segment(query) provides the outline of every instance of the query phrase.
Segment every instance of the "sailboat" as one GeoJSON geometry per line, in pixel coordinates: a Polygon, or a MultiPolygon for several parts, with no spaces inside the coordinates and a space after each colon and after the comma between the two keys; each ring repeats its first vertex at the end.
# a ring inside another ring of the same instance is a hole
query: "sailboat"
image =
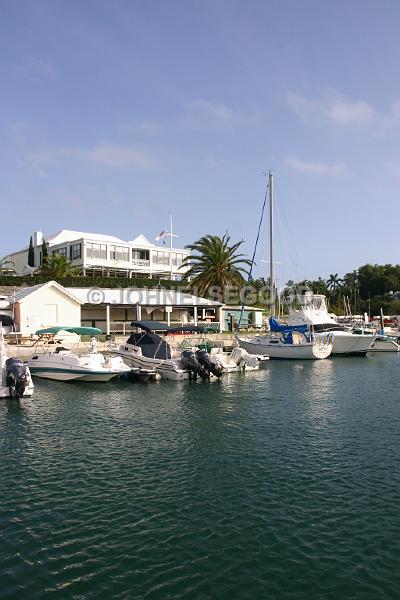
{"type": "Polygon", "coordinates": [[[267,354],[270,358],[289,359],[325,359],[331,354],[333,338],[329,334],[317,340],[306,324],[290,326],[278,322],[275,317],[275,287],[273,263],[273,176],[270,170],[268,187],[269,195],[269,262],[270,274],[269,278],[270,288],[270,305],[271,309],[269,323],[270,330],[267,335],[248,337],[235,336],[240,347],[253,354],[267,354]]]}

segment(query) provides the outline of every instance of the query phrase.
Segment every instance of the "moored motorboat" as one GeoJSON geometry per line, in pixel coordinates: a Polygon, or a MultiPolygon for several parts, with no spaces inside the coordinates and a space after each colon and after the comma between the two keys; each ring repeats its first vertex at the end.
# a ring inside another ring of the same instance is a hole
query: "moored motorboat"
{"type": "Polygon", "coordinates": [[[328,333],[331,334],[333,342],[332,355],[349,355],[365,356],[369,350],[375,338],[373,334],[363,330],[357,333],[350,328],[338,323],[328,312],[324,295],[307,292],[301,297],[296,297],[296,303],[300,303],[300,308],[293,308],[289,307],[289,315],[286,322],[291,325],[300,325],[305,324],[310,327],[316,339],[324,339],[328,333]]]}
{"type": "Polygon", "coordinates": [[[97,350],[96,337],[102,333],[100,329],[89,327],[56,327],[39,330],[35,333],[40,336],[49,335],[46,352],[37,352],[29,359],[28,364],[33,376],[54,380],[63,381],[76,380],[90,382],[106,382],[123,375],[129,375],[131,370],[129,366],[125,364],[121,358],[116,356],[105,356],[97,350]],[[59,331],[65,331],[79,335],[87,335],[92,337],[88,353],[76,353],[59,345],[51,346],[51,339],[59,333],[59,331]]]}
{"type": "Polygon", "coordinates": [[[368,352],[400,352],[399,338],[383,335],[378,335],[374,340],[369,348],[368,352]]]}
{"type": "Polygon", "coordinates": [[[22,360],[17,357],[13,357],[4,339],[4,331],[0,320],[0,397],[3,398],[9,397],[17,399],[32,396],[34,388],[29,368],[22,360]]]}
{"type": "Polygon", "coordinates": [[[169,328],[165,324],[161,323],[146,321],[135,321],[131,323],[136,329],[129,337],[126,342],[116,345],[112,343],[109,347],[109,352],[122,358],[125,363],[131,367],[148,370],[154,370],[160,375],[162,379],[173,380],[185,380],[194,377],[198,368],[200,371],[200,365],[196,366],[196,370],[188,365],[180,356],[177,358],[172,358],[171,348],[167,341],[156,332],[166,332],[169,328]]]}
{"type": "Polygon", "coordinates": [[[135,368],[148,369],[154,369],[160,374],[162,379],[181,380],[200,378],[219,377],[224,373],[236,371],[254,370],[259,367],[261,357],[257,358],[250,355],[246,352],[235,349],[230,353],[225,353],[220,349],[214,348],[208,353],[201,347],[200,340],[192,341],[187,341],[184,348],[173,350],[164,335],[175,335],[181,333],[204,334],[205,330],[203,326],[191,326],[169,327],[163,323],[148,321],[133,321],[132,326],[136,328],[125,343],[110,346],[109,351],[121,357],[129,365],[135,368]]]}

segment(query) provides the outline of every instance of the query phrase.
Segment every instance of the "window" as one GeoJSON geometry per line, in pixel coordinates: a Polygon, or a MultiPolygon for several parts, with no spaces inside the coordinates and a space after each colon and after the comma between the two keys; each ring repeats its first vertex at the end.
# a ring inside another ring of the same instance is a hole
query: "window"
{"type": "Polygon", "coordinates": [[[172,256],[172,261],[173,265],[179,267],[182,263],[183,259],[183,255],[178,253],[173,253],[172,256]]]}
{"type": "Polygon", "coordinates": [[[67,247],[60,247],[62,248],[58,248],[54,249],[52,253],[62,255],[62,256],[67,257],[67,247]]]}
{"type": "Polygon", "coordinates": [[[106,244],[90,243],[86,243],[86,254],[87,258],[98,259],[106,260],[107,258],[107,248],[106,244]]]}
{"type": "Polygon", "coordinates": [[[149,250],[133,249],[132,250],[132,260],[149,261],[149,250]]]}
{"type": "Polygon", "coordinates": [[[110,259],[113,260],[125,261],[129,261],[129,248],[125,247],[111,245],[110,248],[110,259]]]}
{"type": "Polygon", "coordinates": [[[77,244],[72,244],[70,247],[70,260],[73,261],[80,259],[81,259],[81,243],[75,243],[77,244]]]}
{"type": "Polygon", "coordinates": [[[159,251],[153,251],[152,257],[153,259],[153,263],[157,264],[158,265],[164,265],[168,266],[170,263],[170,254],[169,252],[159,251]]]}

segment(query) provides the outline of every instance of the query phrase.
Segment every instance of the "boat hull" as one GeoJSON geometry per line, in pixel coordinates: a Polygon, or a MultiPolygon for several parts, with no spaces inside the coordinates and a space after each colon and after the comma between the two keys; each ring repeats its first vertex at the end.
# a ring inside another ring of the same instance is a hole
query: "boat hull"
{"type": "Polygon", "coordinates": [[[139,354],[127,351],[128,352],[124,352],[115,352],[122,358],[125,363],[132,367],[147,370],[154,370],[159,373],[162,379],[178,381],[186,380],[190,378],[190,374],[187,370],[179,368],[177,361],[170,359],[161,360],[143,356],[139,354]]]}
{"type": "Polygon", "coordinates": [[[333,340],[332,351],[332,355],[359,356],[366,356],[371,344],[375,340],[373,335],[354,334],[350,332],[332,331],[333,332],[318,333],[314,333],[315,338],[321,340],[325,340],[327,335],[331,335],[333,340]]]}
{"type": "Polygon", "coordinates": [[[258,338],[248,339],[238,338],[239,345],[251,354],[268,355],[270,359],[283,359],[306,360],[325,359],[331,354],[332,344],[326,344],[307,343],[301,344],[269,344],[266,337],[264,342],[263,338],[258,338]]]}
{"type": "Polygon", "coordinates": [[[84,371],[77,369],[60,369],[49,367],[31,367],[31,372],[33,376],[52,380],[63,381],[71,381],[75,380],[93,382],[107,382],[121,374],[108,371],[102,371],[96,372],[84,371]]]}

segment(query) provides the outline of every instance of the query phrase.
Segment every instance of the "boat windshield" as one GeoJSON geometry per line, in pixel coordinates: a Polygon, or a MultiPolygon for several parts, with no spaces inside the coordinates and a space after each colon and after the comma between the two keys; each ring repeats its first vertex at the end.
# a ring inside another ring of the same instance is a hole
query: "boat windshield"
{"type": "Polygon", "coordinates": [[[344,326],[339,324],[331,323],[324,323],[322,324],[314,324],[312,325],[314,332],[318,332],[337,331],[344,331],[346,330],[344,326]]]}

